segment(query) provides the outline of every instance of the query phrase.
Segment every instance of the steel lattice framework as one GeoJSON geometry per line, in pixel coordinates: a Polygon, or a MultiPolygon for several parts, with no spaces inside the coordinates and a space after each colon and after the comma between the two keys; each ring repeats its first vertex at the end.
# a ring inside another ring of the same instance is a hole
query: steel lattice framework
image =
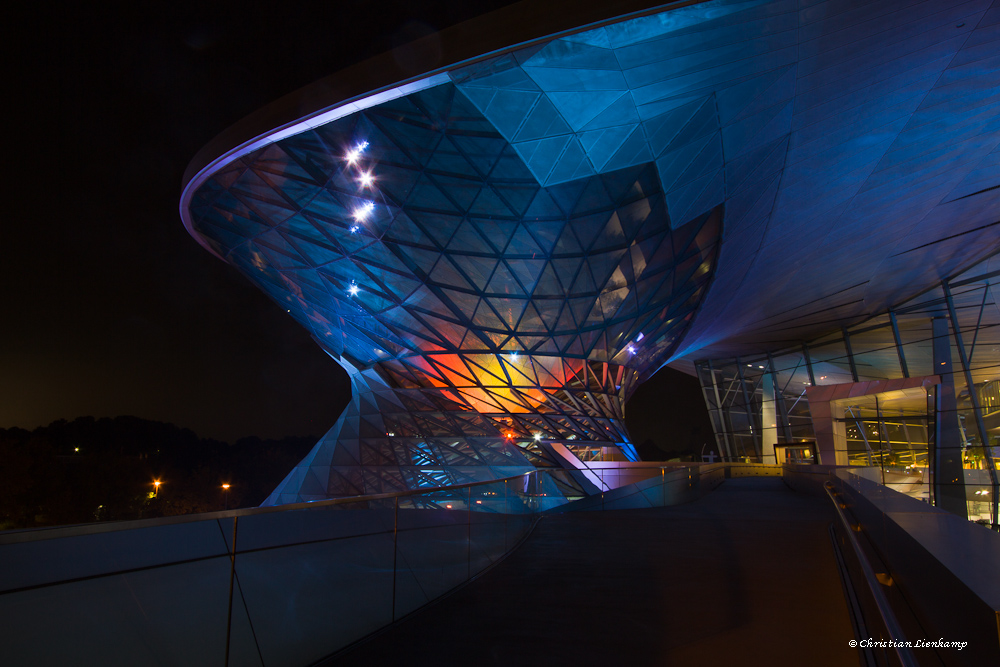
{"type": "Polygon", "coordinates": [[[312,332],[318,343],[350,372],[355,396],[344,415],[271,499],[280,502],[463,482],[513,474],[540,466],[567,466],[566,457],[635,456],[622,423],[622,406],[639,381],[660,365],[692,317],[711,275],[721,227],[722,207],[713,207],[673,230],[657,170],[646,162],[543,187],[514,147],[457,86],[444,84],[389,102],[281,141],[225,167],[199,189],[191,207],[196,230],[312,332]]]}

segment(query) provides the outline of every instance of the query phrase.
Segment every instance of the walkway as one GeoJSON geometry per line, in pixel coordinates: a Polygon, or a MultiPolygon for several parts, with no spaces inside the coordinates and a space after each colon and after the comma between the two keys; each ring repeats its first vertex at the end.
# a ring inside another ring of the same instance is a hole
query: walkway
{"type": "Polygon", "coordinates": [[[858,652],[847,645],[854,637],[828,530],[835,517],[826,499],[793,493],[777,478],[730,479],[697,503],[667,508],[566,514],[543,518],[527,541],[493,571],[442,601],[428,607],[343,656],[335,665],[480,666],[697,665],[838,666],[858,664],[858,652]]]}

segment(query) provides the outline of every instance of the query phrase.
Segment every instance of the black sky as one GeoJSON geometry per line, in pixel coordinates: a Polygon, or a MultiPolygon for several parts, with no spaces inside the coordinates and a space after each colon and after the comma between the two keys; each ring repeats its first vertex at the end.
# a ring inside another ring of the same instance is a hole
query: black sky
{"type": "Polygon", "coordinates": [[[6,215],[0,230],[0,427],[33,428],[63,417],[134,415],[190,427],[200,435],[230,441],[246,435],[276,437],[322,433],[331,426],[345,404],[349,389],[346,377],[297,324],[234,270],[203,250],[184,230],[177,212],[182,172],[198,150],[233,122],[283,95],[356,62],[391,49],[419,24],[439,30],[509,2],[491,1],[377,2],[344,0],[326,3],[147,3],[52,6],[10,21],[11,71],[7,86],[6,215]]]}

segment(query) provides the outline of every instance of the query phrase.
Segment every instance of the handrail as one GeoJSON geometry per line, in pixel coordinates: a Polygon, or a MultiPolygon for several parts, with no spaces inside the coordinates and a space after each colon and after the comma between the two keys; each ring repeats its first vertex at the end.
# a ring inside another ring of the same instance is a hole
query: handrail
{"type": "MultiPolygon", "coordinates": [[[[182,517],[183,525],[164,526],[161,519],[116,524],[109,535],[92,535],[101,525],[23,533],[8,537],[4,564],[12,563],[1,583],[0,600],[11,610],[26,601],[74,601],[96,589],[107,591],[107,604],[94,609],[96,619],[116,619],[134,606],[176,594],[196,608],[171,609],[166,616],[137,619],[136,632],[151,632],[177,656],[192,654],[191,642],[214,649],[222,663],[264,662],[268,654],[306,656],[297,662],[312,664],[410,613],[492,567],[520,544],[547,508],[563,505],[569,498],[544,496],[554,475],[565,469],[531,471],[497,480],[265,508],[182,517]],[[292,637],[280,631],[287,615],[265,603],[275,595],[285,596],[299,611],[329,604],[335,598],[344,616],[312,615],[306,624],[314,634],[292,637]],[[269,516],[271,512],[310,508],[321,511],[269,516]],[[365,595],[366,603],[356,608],[348,603],[358,594],[365,595]],[[368,500],[378,506],[367,521],[368,500]]],[[[122,630],[116,623],[103,623],[101,633],[63,633],[79,639],[39,648],[45,637],[42,625],[26,615],[27,620],[3,636],[6,654],[57,663],[67,650],[81,651],[95,662],[141,662],[154,645],[112,641],[122,630]]],[[[721,481],[723,464],[703,466],[641,465],[644,481],[619,488],[627,507],[636,505],[627,492],[643,496],[653,507],[690,499],[692,491],[674,489],[694,476],[693,495],[715,488],[703,480],[721,481]],[[655,484],[667,489],[661,497],[655,484]]],[[[42,608],[32,602],[25,607],[33,614],[42,608]]],[[[72,619],[73,604],[61,605],[72,619]]]]}
{"type": "Polygon", "coordinates": [[[45,532],[73,530],[74,534],[83,534],[133,529],[140,526],[158,526],[207,520],[238,517],[302,509],[320,508],[343,504],[351,504],[404,497],[465,488],[508,481],[545,471],[547,469],[537,469],[508,477],[439,487],[422,487],[399,492],[365,495],[351,496],[262,507],[256,507],[154,518],[41,527],[0,532],[0,545],[6,542],[31,541],[35,539],[46,539],[45,532]],[[26,539],[6,539],[12,537],[22,537],[26,539]]]}
{"type": "Polygon", "coordinates": [[[915,659],[911,650],[901,638],[904,636],[893,611],[869,562],[863,552],[852,527],[833,492],[831,483],[827,482],[824,486],[826,493],[832,502],[849,541],[854,551],[867,584],[883,622],[890,637],[895,640],[891,643],[901,664],[905,667],[919,667],[919,663],[915,659]]]}
{"type": "MultiPolygon", "coordinates": [[[[150,527],[216,519],[230,518],[304,509],[314,509],[339,505],[400,498],[463,489],[509,481],[531,475],[550,472],[570,472],[574,470],[559,468],[542,468],[503,478],[438,487],[423,487],[397,492],[343,497],[262,507],[256,507],[143,519],[50,526],[6,531],[0,532],[0,544],[35,541],[67,536],[67,534],[80,535],[128,530],[140,527],[150,527]],[[58,530],[59,535],[51,535],[58,530]]],[[[673,469],[677,465],[629,466],[628,470],[655,469],[673,469]]]]}

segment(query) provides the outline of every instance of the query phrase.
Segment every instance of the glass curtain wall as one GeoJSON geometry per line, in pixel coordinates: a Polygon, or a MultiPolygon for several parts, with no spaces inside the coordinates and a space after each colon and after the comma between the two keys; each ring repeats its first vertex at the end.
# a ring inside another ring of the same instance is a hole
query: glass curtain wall
{"type": "Polygon", "coordinates": [[[715,432],[718,452],[727,461],[839,464],[868,468],[861,474],[981,523],[997,524],[997,472],[1000,455],[1000,270],[997,255],[911,300],[867,320],[803,343],[799,347],[750,356],[698,361],[696,367],[715,432]],[[829,412],[827,437],[836,450],[821,457],[817,446],[819,415],[829,412]],[[826,385],[845,385],[823,391],[826,385]]]}

